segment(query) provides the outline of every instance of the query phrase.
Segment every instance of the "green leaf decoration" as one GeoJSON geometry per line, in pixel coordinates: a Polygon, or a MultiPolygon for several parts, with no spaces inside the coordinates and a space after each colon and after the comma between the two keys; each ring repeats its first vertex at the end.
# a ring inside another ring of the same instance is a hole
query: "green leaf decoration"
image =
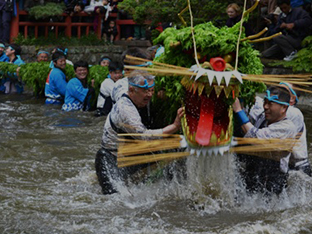
{"type": "MultiPolygon", "coordinates": [[[[24,84],[32,89],[35,96],[44,96],[44,91],[46,80],[51,69],[49,66],[51,62],[35,62],[33,63],[28,63],[20,65],[19,75],[24,84]]],[[[108,67],[103,67],[99,65],[94,65],[89,68],[89,73],[87,78],[88,80],[88,84],[91,85],[91,81],[94,80],[94,87],[96,95],[93,97],[92,102],[93,106],[95,106],[98,94],[99,94],[100,86],[101,84],[108,75],[109,74],[108,67]]],[[[9,76],[10,73],[15,73],[18,66],[17,65],[4,62],[0,62],[0,79],[9,76]]],[[[67,80],[69,80],[75,77],[74,69],[72,65],[67,64],[64,72],[67,80]]]]}
{"type": "Polygon", "coordinates": [[[65,4],[63,3],[48,3],[45,5],[38,5],[31,8],[30,9],[28,14],[38,20],[39,19],[44,19],[49,18],[55,16],[61,16],[65,9],[65,4]]]}

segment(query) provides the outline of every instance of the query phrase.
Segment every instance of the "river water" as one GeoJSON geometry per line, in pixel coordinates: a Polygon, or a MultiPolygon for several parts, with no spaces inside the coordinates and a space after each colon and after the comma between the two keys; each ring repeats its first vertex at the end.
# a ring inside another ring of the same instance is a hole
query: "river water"
{"type": "MultiPolygon", "coordinates": [[[[238,177],[233,155],[202,157],[189,157],[186,162],[188,175],[187,179],[181,180],[178,174],[171,180],[160,179],[153,183],[126,186],[119,184],[120,193],[107,196],[102,195],[94,170],[94,157],[100,146],[104,118],[95,118],[92,113],[75,112],[66,114],[57,108],[45,106],[43,99],[36,99],[26,94],[22,96],[0,96],[0,233],[25,233],[29,234],[44,233],[177,233],[288,233],[299,234],[312,233],[312,179],[300,173],[290,173],[288,190],[279,197],[274,196],[269,199],[259,194],[247,197],[238,177]]],[[[303,105],[303,110],[308,131],[309,151],[311,152],[312,109],[303,105]]]]}

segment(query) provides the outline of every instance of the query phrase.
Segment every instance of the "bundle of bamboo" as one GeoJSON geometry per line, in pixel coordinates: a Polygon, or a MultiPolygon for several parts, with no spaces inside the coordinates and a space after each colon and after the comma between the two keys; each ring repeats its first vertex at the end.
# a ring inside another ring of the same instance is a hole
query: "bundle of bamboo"
{"type": "MultiPolygon", "coordinates": [[[[242,79],[245,80],[257,82],[262,82],[268,85],[279,85],[280,82],[286,82],[294,85],[293,89],[304,92],[312,93],[312,91],[306,88],[312,85],[311,78],[312,80],[312,74],[289,74],[291,75],[285,74],[280,75],[264,74],[260,75],[246,74],[241,74],[242,79]]],[[[197,73],[187,68],[166,64],[152,61],[127,55],[125,62],[132,64],[140,64],[143,62],[150,62],[154,65],[151,67],[146,67],[130,66],[128,65],[124,68],[131,70],[142,70],[150,72],[151,74],[158,75],[178,76],[189,77],[196,77],[197,73]]],[[[210,66],[208,62],[205,62],[206,66],[210,66]]],[[[207,76],[207,74],[203,73],[203,76],[207,76]]]]}
{"type": "MultiPolygon", "coordinates": [[[[119,134],[120,140],[120,145],[118,151],[118,159],[117,157],[118,167],[124,167],[160,161],[170,161],[190,156],[191,154],[186,148],[181,153],[181,143],[183,138],[179,135],[171,134],[149,135],[143,134],[132,134],[119,134]],[[160,139],[148,140],[139,140],[143,137],[149,137],[150,138],[161,137],[160,139]],[[167,150],[173,150],[176,149],[180,149],[178,152],[163,153],[167,150]],[[128,137],[130,136],[137,139],[125,139],[122,137],[128,137]]],[[[283,152],[291,152],[294,146],[298,143],[298,139],[269,139],[247,138],[236,138],[233,139],[235,147],[230,148],[230,153],[246,153],[264,158],[269,158],[274,160],[278,160],[284,156],[283,152]]]]}

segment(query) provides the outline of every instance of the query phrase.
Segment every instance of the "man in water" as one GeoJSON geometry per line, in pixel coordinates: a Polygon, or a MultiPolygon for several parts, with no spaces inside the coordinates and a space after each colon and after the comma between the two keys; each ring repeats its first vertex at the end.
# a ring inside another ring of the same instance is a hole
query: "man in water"
{"type": "Polygon", "coordinates": [[[154,76],[153,76],[146,72],[134,71],[129,75],[128,80],[129,88],[127,93],[122,95],[122,96],[113,107],[106,120],[104,127],[104,132],[102,138],[101,148],[97,153],[95,161],[95,167],[99,182],[102,188],[102,192],[105,194],[111,194],[117,192],[115,187],[112,182],[112,180],[120,179],[125,180],[131,175],[143,169],[147,165],[138,166],[134,166],[123,168],[117,168],[117,161],[118,135],[120,133],[132,133],[155,134],[170,134],[179,130],[181,125],[180,121],[183,114],[183,110],[181,107],[177,112],[176,120],[172,124],[160,129],[151,130],[146,128],[142,122],[138,109],[146,106],[149,102],[154,92],[154,76]]]}
{"type": "Polygon", "coordinates": [[[66,78],[65,72],[66,62],[66,57],[63,52],[58,51],[52,54],[53,69],[50,72],[47,78],[45,86],[45,93],[46,99],[45,103],[48,104],[63,104],[63,102],[65,95],[67,83],[66,78]]]}
{"type": "Polygon", "coordinates": [[[49,59],[49,53],[47,51],[41,50],[37,53],[37,62],[42,62],[40,61],[47,62],[49,59]]]}
{"type": "Polygon", "coordinates": [[[84,110],[86,111],[90,109],[90,99],[91,97],[94,93],[94,80],[91,81],[91,87],[88,87],[88,83],[87,78],[89,71],[89,64],[85,61],[81,60],[75,63],[74,64],[75,75],[77,75],[69,81],[66,87],[65,100],[63,105],[62,106],[62,110],[65,111],[71,111],[84,110]]]}
{"type": "Polygon", "coordinates": [[[113,61],[109,63],[109,74],[107,78],[101,83],[100,92],[98,96],[97,103],[97,109],[96,116],[107,116],[109,112],[110,112],[113,105],[112,99],[111,96],[111,92],[114,86],[115,82],[116,82],[123,77],[123,72],[124,66],[122,62],[115,62],[113,61]]]}
{"type": "MultiPolygon", "coordinates": [[[[292,121],[286,117],[286,113],[289,106],[290,98],[288,90],[283,87],[271,87],[267,90],[263,105],[265,115],[263,116],[266,118],[258,118],[253,126],[246,114],[242,109],[238,98],[233,105],[233,110],[236,114],[237,119],[244,133],[246,138],[253,138],[266,139],[277,138],[279,139],[296,138],[296,128],[292,121]]],[[[260,157],[251,156],[247,156],[245,161],[246,165],[244,175],[247,190],[251,192],[259,192],[280,194],[287,185],[288,169],[289,160],[291,153],[286,151],[287,152],[274,152],[274,156],[271,151],[265,156],[270,156],[270,159],[264,158],[264,154],[259,154],[260,157]]]]}
{"type": "MultiPolygon", "coordinates": [[[[127,92],[129,88],[128,81],[128,77],[123,77],[125,78],[120,79],[114,83],[114,85],[111,91],[111,98],[113,103],[115,103],[121,98],[123,94],[127,92]]],[[[151,55],[145,50],[141,48],[135,47],[134,48],[130,48],[123,52],[122,56],[122,61],[123,61],[125,65],[130,65],[132,64],[128,64],[126,60],[126,56],[129,55],[135,57],[151,60],[151,55]]],[[[149,104],[143,107],[144,108],[139,108],[139,112],[143,123],[146,127],[150,127],[151,126],[153,121],[153,117],[150,103],[149,104]]],[[[135,65],[131,65],[134,66],[145,67],[152,65],[148,62],[142,62],[142,64],[135,65]]],[[[130,71],[125,69],[126,73],[130,71]]]]}
{"type": "MultiPolygon", "coordinates": [[[[295,146],[291,155],[289,165],[291,170],[301,171],[305,173],[310,176],[312,175],[311,171],[311,167],[308,158],[307,142],[306,133],[306,128],[303,115],[299,108],[295,106],[299,99],[296,93],[291,84],[286,83],[282,82],[278,85],[285,87],[289,91],[290,97],[289,107],[286,113],[286,117],[292,121],[296,127],[297,131],[297,136],[299,139],[298,145],[295,146]]],[[[253,124],[258,118],[264,118],[263,99],[257,96],[255,104],[251,109],[249,114],[249,118],[253,124]]]]}

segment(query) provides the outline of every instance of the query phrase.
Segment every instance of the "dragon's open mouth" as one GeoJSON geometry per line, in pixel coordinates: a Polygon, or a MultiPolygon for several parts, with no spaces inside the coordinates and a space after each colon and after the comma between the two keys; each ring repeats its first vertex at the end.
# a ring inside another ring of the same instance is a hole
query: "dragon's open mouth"
{"type": "Polygon", "coordinates": [[[239,88],[237,84],[231,84],[227,86],[214,84],[211,87],[208,83],[196,82],[192,81],[194,85],[187,85],[191,82],[185,81],[181,83],[186,87],[185,106],[185,114],[182,120],[182,125],[183,131],[189,146],[193,148],[206,147],[212,147],[228,145],[231,140],[233,132],[233,114],[231,104],[231,100],[238,96],[239,88]]]}

